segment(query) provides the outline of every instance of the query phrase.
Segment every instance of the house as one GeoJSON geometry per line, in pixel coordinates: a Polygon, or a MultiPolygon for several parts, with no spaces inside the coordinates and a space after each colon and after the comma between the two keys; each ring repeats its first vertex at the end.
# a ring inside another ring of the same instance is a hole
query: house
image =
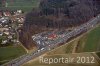
{"type": "Polygon", "coordinates": [[[9,41],[5,40],[2,40],[2,43],[0,44],[5,44],[9,41]]]}
{"type": "Polygon", "coordinates": [[[11,16],[11,13],[8,11],[6,11],[2,13],[4,14],[2,15],[7,16],[11,16]]]}

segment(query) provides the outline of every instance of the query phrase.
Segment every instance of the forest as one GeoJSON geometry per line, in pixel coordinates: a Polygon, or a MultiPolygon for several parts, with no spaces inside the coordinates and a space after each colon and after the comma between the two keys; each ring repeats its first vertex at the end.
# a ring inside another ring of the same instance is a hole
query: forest
{"type": "Polygon", "coordinates": [[[66,28],[78,26],[84,23],[86,23],[86,22],[100,13],[100,0],[41,0],[38,8],[34,9],[26,15],[25,21],[23,27],[22,26],[22,31],[18,34],[20,34],[20,38],[19,36],[21,42],[22,42],[25,47],[29,49],[35,46],[36,46],[33,41],[31,37],[33,35],[37,33],[51,29],[60,29],[65,28],[66,30],[66,28]]]}

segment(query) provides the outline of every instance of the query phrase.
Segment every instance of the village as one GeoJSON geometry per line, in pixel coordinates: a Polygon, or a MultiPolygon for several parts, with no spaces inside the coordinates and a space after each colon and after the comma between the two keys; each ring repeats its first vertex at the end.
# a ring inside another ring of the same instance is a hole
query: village
{"type": "Polygon", "coordinates": [[[5,47],[6,46],[19,44],[18,37],[18,31],[20,31],[20,27],[22,26],[24,21],[24,17],[20,15],[24,14],[23,13],[22,10],[11,10],[13,11],[7,10],[1,10],[0,13],[0,47],[5,47]]]}

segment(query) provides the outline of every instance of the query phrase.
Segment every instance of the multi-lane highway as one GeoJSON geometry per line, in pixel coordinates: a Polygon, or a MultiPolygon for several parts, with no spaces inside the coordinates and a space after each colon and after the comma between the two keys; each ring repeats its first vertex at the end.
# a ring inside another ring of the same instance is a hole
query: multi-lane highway
{"type": "Polygon", "coordinates": [[[39,49],[36,51],[29,54],[24,55],[13,60],[1,66],[20,66],[25,63],[43,54],[46,52],[55,48],[59,46],[58,45],[65,42],[69,40],[69,39],[81,34],[82,33],[83,33],[91,29],[96,26],[96,25],[100,23],[100,15],[99,15],[95,17],[88,21],[88,22],[77,27],[71,31],[64,30],[64,31],[50,32],[46,32],[45,34],[45,32],[38,34],[37,34],[33,36],[32,37],[34,41],[36,41],[39,46],[39,49]],[[52,35],[53,33],[53,37],[51,40],[49,36],[52,35]]]}

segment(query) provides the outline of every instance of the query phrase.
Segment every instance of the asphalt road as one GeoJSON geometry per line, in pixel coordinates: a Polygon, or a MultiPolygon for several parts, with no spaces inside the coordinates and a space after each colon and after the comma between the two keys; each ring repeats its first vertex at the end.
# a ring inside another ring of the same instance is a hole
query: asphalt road
{"type": "MultiPolygon", "coordinates": [[[[66,31],[62,33],[61,32],[61,36],[56,38],[52,40],[48,40],[47,41],[48,37],[44,38],[45,37],[41,37],[41,36],[43,33],[38,34],[32,37],[34,41],[35,41],[39,44],[37,45],[43,45],[41,46],[40,46],[38,50],[29,54],[24,55],[13,60],[1,66],[20,66],[25,63],[43,54],[46,52],[51,50],[57,47],[58,47],[58,45],[67,41],[71,38],[75,37],[76,36],[89,30],[96,26],[99,22],[100,24],[100,15],[98,15],[98,16],[93,18],[86,23],[81,25],[73,30],[69,32],[66,32],[66,31]]],[[[49,34],[48,32],[47,37],[49,34]]],[[[58,33],[57,35],[59,36],[58,33]]]]}

